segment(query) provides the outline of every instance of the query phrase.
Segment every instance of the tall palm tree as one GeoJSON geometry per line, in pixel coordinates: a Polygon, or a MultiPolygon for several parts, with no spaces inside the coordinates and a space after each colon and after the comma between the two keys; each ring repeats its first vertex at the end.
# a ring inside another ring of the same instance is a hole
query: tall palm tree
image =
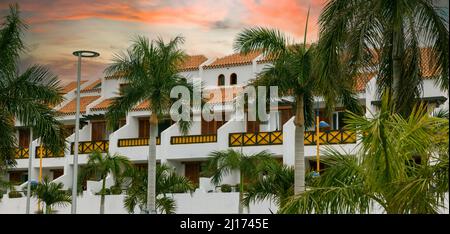
{"type": "Polygon", "coordinates": [[[235,170],[238,170],[240,175],[239,190],[239,213],[243,213],[243,206],[244,184],[245,183],[244,179],[251,181],[257,178],[261,169],[259,168],[265,168],[267,165],[276,163],[272,153],[270,153],[267,151],[262,151],[258,153],[247,155],[239,151],[231,149],[220,151],[214,151],[210,153],[210,157],[207,163],[207,171],[211,173],[212,176],[211,181],[213,184],[218,185],[222,182],[223,177],[231,173],[235,170]]]}
{"type": "Polygon", "coordinates": [[[395,108],[388,105],[388,95],[382,98],[382,109],[372,120],[349,113],[348,126],[357,130],[362,136],[360,149],[356,155],[350,155],[328,148],[324,161],[329,167],[323,173],[312,185],[308,191],[292,198],[280,209],[281,213],[365,213],[369,212],[373,204],[378,203],[388,213],[437,213],[444,204],[445,193],[449,191],[449,174],[448,133],[449,129],[448,119],[429,116],[425,104],[415,108],[407,118],[395,113],[395,108]]]}
{"type": "Polygon", "coordinates": [[[21,37],[27,26],[19,17],[19,8],[17,4],[10,6],[10,11],[9,15],[5,17],[3,22],[0,26],[0,49],[1,53],[0,66],[0,165],[0,169],[10,166],[14,166],[16,162],[14,160],[16,143],[14,131],[14,121],[19,121],[25,126],[32,127],[34,137],[40,137],[45,147],[50,149],[53,153],[59,153],[65,145],[65,140],[62,128],[62,124],[55,119],[56,114],[52,107],[63,100],[61,93],[62,89],[56,76],[51,73],[47,68],[40,65],[32,65],[20,73],[18,63],[20,54],[27,51],[21,37]]]}
{"type": "MultiPolygon", "coordinates": [[[[162,212],[167,214],[174,213],[176,207],[175,202],[172,198],[167,196],[168,193],[183,193],[188,191],[192,192],[194,188],[193,184],[186,177],[177,175],[173,169],[164,163],[156,167],[156,208],[162,212]]],[[[145,209],[147,202],[147,171],[138,168],[134,168],[128,171],[126,175],[131,178],[131,182],[124,200],[124,205],[129,213],[133,213],[136,206],[140,207],[141,211],[145,209]]]]}
{"type": "MultiPolygon", "coordinates": [[[[163,116],[167,116],[173,101],[170,97],[170,93],[173,87],[180,85],[188,88],[192,91],[192,84],[188,82],[185,78],[178,74],[178,65],[185,59],[185,53],[179,47],[184,41],[184,37],[176,37],[165,44],[161,38],[151,41],[144,37],[137,37],[130,48],[126,52],[116,55],[111,65],[105,70],[107,74],[112,75],[122,74],[124,78],[129,84],[123,90],[123,95],[115,99],[112,105],[110,106],[106,115],[112,126],[137,104],[144,101],[149,102],[150,115],[149,119],[150,125],[148,167],[148,197],[147,212],[156,213],[156,207],[155,198],[156,158],[156,140],[158,124],[159,119],[163,116]]],[[[188,131],[190,124],[179,124],[180,129],[184,134],[188,131]]]]}
{"type": "Polygon", "coordinates": [[[257,86],[278,86],[279,95],[284,96],[293,96],[295,99],[295,117],[294,121],[295,129],[295,183],[294,192],[297,194],[303,192],[305,188],[304,134],[305,128],[313,124],[313,110],[314,96],[322,96],[326,102],[328,112],[334,109],[337,102],[341,102],[348,109],[358,113],[362,113],[362,109],[357,101],[352,80],[339,77],[323,77],[319,79],[317,72],[321,61],[317,59],[317,50],[316,45],[294,44],[289,44],[290,39],[286,37],[283,33],[277,30],[262,28],[250,28],[241,32],[236,39],[234,46],[235,50],[245,53],[252,51],[259,50],[266,56],[273,59],[273,66],[266,66],[263,70],[251,84],[257,86]]]}
{"type": "Polygon", "coordinates": [[[378,73],[377,83],[379,87],[378,92],[380,97],[387,90],[395,102],[397,107],[396,111],[406,117],[411,110],[416,98],[420,97],[422,81],[425,70],[434,77],[437,85],[443,90],[448,90],[449,80],[448,76],[449,66],[448,42],[449,38],[448,23],[448,13],[437,7],[433,0],[331,0],[326,5],[320,16],[319,57],[324,61],[320,70],[325,76],[332,75],[336,77],[345,76],[343,66],[351,70],[350,74],[362,71],[374,71],[378,73]],[[421,56],[421,47],[427,47],[431,49],[429,55],[421,56]],[[344,56],[349,57],[349,63],[340,63],[339,59],[344,56]],[[430,57],[430,61],[426,61],[426,56],[430,57]]]}
{"type": "Polygon", "coordinates": [[[120,178],[127,169],[131,167],[131,162],[127,157],[116,154],[112,155],[108,154],[110,153],[103,154],[99,152],[95,152],[89,155],[88,163],[81,169],[80,174],[80,182],[85,180],[89,177],[93,176],[101,179],[102,183],[100,207],[100,214],[104,214],[105,193],[106,177],[110,174],[114,177],[116,181],[120,178]]]}
{"type": "Polygon", "coordinates": [[[34,196],[38,198],[45,203],[45,214],[51,214],[53,211],[53,206],[57,205],[58,206],[65,206],[71,204],[71,196],[63,190],[63,183],[55,183],[49,181],[48,177],[45,177],[42,183],[38,183],[37,185],[33,190],[34,196]]]}

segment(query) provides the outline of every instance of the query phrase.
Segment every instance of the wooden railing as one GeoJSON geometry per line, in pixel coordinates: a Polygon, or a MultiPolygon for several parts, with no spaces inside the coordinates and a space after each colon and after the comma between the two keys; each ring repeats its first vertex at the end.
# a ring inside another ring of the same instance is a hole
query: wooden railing
{"type": "MultiPolygon", "coordinates": [[[[130,147],[141,146],[145,146],[149,145],[149,138],[129,138],[127,139],[119,139],[118,142],[118,147],[130,147]]],[[[160,145],[160,137],[157,137],[156,140],[156,144],[159,145],[160,145]]]]}
{"type": "MultiPolygon", "coordinates": [[[[280,131],[276,131],[272,132],[268,132],[246,133],[229,133],[229,147],[247,146],[270,145],[278,145],[283,144],[283,133],[280,131]]],[[[320,132],[319,140],[321,145],[336,144],[349,144],[356,143],[356,136],[355,132],[350,131],[336,130],[328,131],[320,132]]],[[[304,145],[315,145],[317,137],[315,131],[306,131],[304,135],[304,145]]]]}
{"type": "Polygon", "coordinates": [[[41,146],[37,146],[36,149],[35,158],[41,158],[39,157],[46,158],[51,158],[60,157],[64,157],[64,151],[62,151],[59,153],[55,155],[48,149],[41,146]]]}
{"type": "Polygon", "coordinates": [[[197,135],[179,136],[175,136],[171,137],[170,142],[172,144],[193,144],[206,143],[210,143],[217,142],[217,135],[215,134],[211,134],[209,135],[197,135]]]}
{"type": "MultiPolygon", "coordinates": [[[[100,141],[89,141],[79,142],[78,153],[81,154],[89,154],[93,152],[98,151],[103,153],[108,151],[109,145],[109,141],[107,140],[102,140],[100,141]]],[[[71,148],[71,154],[75,153],[74,152],[74,144],[72,141],[71,148]]]]}
{"type": "Polygon", "coordinates": [[[15,151],[15,158],[18,159],[28,158],[29,156],[29,148],[16,148],[15,151]]]}
{"type": "MultiPolygon", "coordinates": [[[[324,145],[331,144],[352,144],[356,143],[356,133],[353,131],[335,130],[331,131],[320,132],[319,135],[319,143],[324,145]]],[[[304,137],[305,138],[304,143],[306,145],[315,145],[317,139],[316,132],[312,131],[306,131],[304,137]]]]}
{"type": "Polygon", "coordinates": [[[279,145],[283,143],[283,135],[281,131],[276,131],[272,132],[268,132],[246,133],[230,133],[229,136],[229,145],[230,147],[243,146],[247,146],[270,145],[279,145]]]}

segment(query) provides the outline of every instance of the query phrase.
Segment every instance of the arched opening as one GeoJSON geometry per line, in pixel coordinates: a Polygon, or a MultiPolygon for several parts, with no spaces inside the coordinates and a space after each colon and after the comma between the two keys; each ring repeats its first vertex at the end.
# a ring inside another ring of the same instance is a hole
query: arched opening
{"type": "Polygon", "coordinates": [[[237,77],[236,73],[232,73],[230,77],[230,85],[236,85],[237,83],[237,77]]]}
{"type": "Polygon", "coordinates": [[[218,86],[224,86],[225,84],[225,77],[222,73],[220,76],[219,74],[218,81],[218,86]]]}

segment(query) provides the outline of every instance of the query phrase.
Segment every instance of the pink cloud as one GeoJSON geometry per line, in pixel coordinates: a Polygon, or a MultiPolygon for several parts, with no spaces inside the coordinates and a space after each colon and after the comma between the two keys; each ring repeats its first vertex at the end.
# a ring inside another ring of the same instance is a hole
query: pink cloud
{"type": "Polygon", "coordinates": [[[241,0],[248,11],[248,15],[244,20],[247,24],[263,26],[275,28],[291,33],[298,38],[303,38],[305,29],[308,7],[311,6],[310,16],[308,26],[307,40],[309,41],[316,40],[318,35],[318,27],[317,25],[320,12],[324,5],[326,0],[314,0],[310,1],[304,0],[300,1],[284,0],[279,0],[275,1],[269,0],[262,0],[258,1],[254,0],[241,0]]]}

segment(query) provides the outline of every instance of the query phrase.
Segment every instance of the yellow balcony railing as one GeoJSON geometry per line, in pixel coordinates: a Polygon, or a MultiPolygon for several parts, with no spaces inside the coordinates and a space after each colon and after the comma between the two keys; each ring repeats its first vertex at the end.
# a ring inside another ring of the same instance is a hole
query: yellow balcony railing
{"type": "Polygon", "coordinates": [[[64,157],[64,151],[61,151],[61,152],[57,154],[53,154],[50,150],[41,146],[37,146],[39,147],[36,147],[36,151],[35,158],[41,158],[39,157],[46,158],[51,158],[60,157],[64,157]]]}
{"type": "Polygon", "coordinates": [[[270,145],[279,145],[283,143],[283,135],[281,131],[276,131],[272,132],[268,132],[246,133],[230,133],[229,136],[229,145],[230,147],[241,146],[247,146],[270,145]]]}
{"type": "MultiPolygon", "coordinates": [[[[229,147],[247,146],[270,145],[278,145],[283,144],[283,133],[280,131],[276,131],[272,132],[268,132],[246,133],[229,133],[229,147]]],[[[356,136],[355,132],[350,131],[336,130],[328,131],[320,132],[319,140],[321,145],[336,144],[349,144],[356,143],[356,136]]],[[[315,145],[317,137],[315,131],[306,131],[304,135],[304,145],[315,145]]]]}
{"type": "Polygon", "coordinates": [[[199,135],[179,136],[175,136],[171,137],[170,142],[172,144],[193,144],[206,143],[210,143],[217,142],[217,135],[215,134],[210,134],[208,135],[199,135]]]}
{"type": "MultiPolygon", "coordinates": [[[[333,131],[328,131],[320,132],[319,135],[319,142],[321,145],[336,144],[351,144],[356,143],[356,133],[353,131],[335,130],[331,130],[333,131]]],[[[304,143],[306,145],[316,145],[317,135],[316,137],[316,132],[312,131],[306,131],[304,137],[305,138],[304,143]]]]}
{"type": "MultiPolygon", "coordinates": [[[[107,140],[102,140],[100,141],[89,141],[79,142],[78,153],[81,154],[89,154],[93,152],[98,151],[103,153],[108,151],[109,147],[109,141],[107,140]]],[[[71,154],[75,153],[74,152],[74,143],[72,143],[71,146],[71,154]]]]}
{"type": "Polygon", "coordinates": [[[29,148],[16,148],[15,151],[15,158],[18,159],[28,158],[29,156],[29,148]]]}
{"type": "MultiPolygon", "coordinates": [[[[144,146],[148,146],[149,144],[149,138],[129,138],[127,139],[119,139],[118,142],[118,147],[127,147],[144,146]]],[[[156,140],[156,144],[159,145],[160,145],[160,137],[157,137],[156,140]]]]}

